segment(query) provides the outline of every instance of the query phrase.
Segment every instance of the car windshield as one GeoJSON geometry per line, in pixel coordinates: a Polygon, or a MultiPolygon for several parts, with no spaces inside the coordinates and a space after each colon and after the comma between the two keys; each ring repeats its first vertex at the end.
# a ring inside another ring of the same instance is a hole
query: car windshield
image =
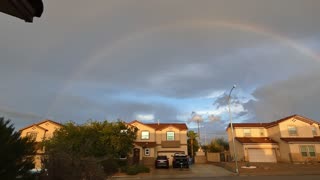
{"type": "Polygon", "coordinates": [[[167,160],[167,157],[165,156],[158,156],[157,159],[162,160],[167,160]]]}

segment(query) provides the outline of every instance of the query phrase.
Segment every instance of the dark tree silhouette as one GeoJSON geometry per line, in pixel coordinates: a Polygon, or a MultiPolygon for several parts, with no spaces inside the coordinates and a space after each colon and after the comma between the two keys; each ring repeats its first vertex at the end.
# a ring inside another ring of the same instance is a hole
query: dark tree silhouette
{"type": "Polygon", "coordinates": [[[35,143],[31,139],[27,137],[23,138],[20,137],[20,133],[15,131],[13,124],[11,124],[10,120],[5,120],[2,116],[0,119],[0,179],[14,179],[19,176],[24,178],[28,176],[28,171],[34,167],[33,160],[33,156],[35,153],[35,143]]]}

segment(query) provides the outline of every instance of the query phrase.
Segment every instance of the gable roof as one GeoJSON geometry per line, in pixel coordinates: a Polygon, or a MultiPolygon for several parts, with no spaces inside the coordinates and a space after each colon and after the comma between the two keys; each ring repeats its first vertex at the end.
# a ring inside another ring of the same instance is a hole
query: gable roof
{"type": "MultiPolygon", "coordinates": [[[[233,123],[233,127],[253,127],[268,128],[273,127],[277,125],[282,122],[292,118],[302,121],[311,125],[312,124],[314,123],[320,125],[320,123],[319,122],[303,116],[295,114],[275,121],[267,123],[233,123]]],[[[227,129],[231,126],[229,122],[227,129]]]]}
{"type": "Polygon", "coordinates": [[[41,121],[41,122],[30,125],[23,128],[18,131],[22,131],[29,128],[33,126],[36,126],[46,131],[49,131],[47,129],[40,126],[38,125],[48,122],[50,122],[59,126],[63,126],[63,125],[54,121],[48,119],[41,121]]]}
{"type": "Polygon", "coordinates": [[[282,122],[292,118],[299,120],[306,123],[310,124],[310,125],[314,123],[320,125],[320,123],[316,121],[306,117],[299,115],[295,114],[295,115],[290,116],[280,119],[276,121],[274,121],[270,123],[265,127],[267,128],[275,126],[282,122]]]}
{"type": "Polygon", "coordinates": [[[184,123],[158,123],[160,124],[156,123],[143,123],[137,120],[135,120],[129,123],[130,125],[134,123],[139,123],[150,127],[156,130],[161,130],[171,126],[180,130],[188,130],[188,128],[186,124],[184,123]]]}
{"type": "Polygon", "coordinates": [[[38,125],[43,124],[47,122],[49,122],[55,124],[59,126],[63,126],[63,125],[59,123],[52,120],[46,119],[42,121],[36,124],[38,125]]]}
{"type": "Polygon", "coordinates": [[[186,130],[188,129],[186,124],[184,123],[162,123],[156,124],[158,123],[155,123],[151,124],[147,124],[157,130],[161,130],[171,126],[176,128],[180,130],[186,130]]]}
{"type": "Polygon", "coordinates": [[[266,137],[235,137],[235,139],[239,141],[241,143],[277,143],[277,142],[270,138],[266,137]]]}
{"type": "Polygon", "coordinates": [[[46,131],[49,131],[47,129],[42,127],[37,124],[34,124],[27,126],[19,130],[20,132],[26,129],[30,128],[34,126],[36,126],[36,127],[46,131]]]}

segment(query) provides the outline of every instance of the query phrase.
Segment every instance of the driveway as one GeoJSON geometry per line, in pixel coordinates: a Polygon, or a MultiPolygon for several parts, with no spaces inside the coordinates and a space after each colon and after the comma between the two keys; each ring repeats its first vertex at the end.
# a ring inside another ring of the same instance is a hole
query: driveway
{"type": "Polygon", "coordinates": [[[125,175],[119,176],[115,176],[111,179],[133,178],[180,178],[188,178],[195,177],[193,178],[200,177],[212,177],[231,176],[235,174],[221,167],[211,164],[193,164],[188,168],[179,169],[181,168],[175,168],[175,169],[171,167],[168,169],[159,169],[151,168],[151,169],[150,173],[146,174],[140,174],[132,176],[125,175]]]}

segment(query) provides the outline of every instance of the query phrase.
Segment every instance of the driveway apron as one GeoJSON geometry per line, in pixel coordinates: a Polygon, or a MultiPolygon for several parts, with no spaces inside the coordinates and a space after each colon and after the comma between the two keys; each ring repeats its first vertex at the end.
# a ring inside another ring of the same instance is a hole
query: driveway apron
{"type": "Polygon", "coordinates": [[[177,168],[161,169],[152,169],[151,172],[151,176],[157,177],[167,178],[180,177],[178,178],[189,177],[212,177],[225,176],[229,176],[233,175],[233,173],[223,168],[210,164],[195,164],[190,166],[190,168],[181,168],[183,169],[177,168]]]}

